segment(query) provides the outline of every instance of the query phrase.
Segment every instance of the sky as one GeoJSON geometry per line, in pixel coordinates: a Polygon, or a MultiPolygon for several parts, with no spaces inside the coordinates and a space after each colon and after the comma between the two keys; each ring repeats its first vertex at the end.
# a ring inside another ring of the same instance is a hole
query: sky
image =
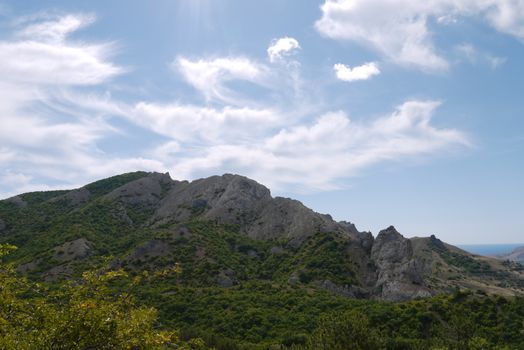
{"type": "Polygon", "coordinates": [[[392,224],[407,237],[434,235],[449,243],[524,243],[524,0],[252,0],[172,0],[0,1],[0,199],[28,191],[74,188],[101,178],[136,170],[167,172],[175,179],[194,179],[222,173],[240,173],[268,186],[274,195],[296,198],[318,212],[329,213],[336,219],[354,222],[358,229],[376,233],[392,224]]]}

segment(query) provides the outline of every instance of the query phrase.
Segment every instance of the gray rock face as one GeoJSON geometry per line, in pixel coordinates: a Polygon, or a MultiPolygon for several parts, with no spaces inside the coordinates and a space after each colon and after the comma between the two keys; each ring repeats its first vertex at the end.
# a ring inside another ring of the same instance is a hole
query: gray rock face
{"type": "Polygon", "coordinates": [[[236,282],[235,277],[235,272],[231,269],[228,269],[221,271],[217,277],[216,281],[219,286],[225,288],[229,288],[233,286],[236,282]]]}
{"type": "Polygon", "coordinates": [[[87,258],[89,254],[92,249],[92,243],[84,238],[80,238],[75,240],[67,242],[53,249],[53,258],[58,261],[63,262],[68,262],[76,260],[81,260],[87,258]]]}
{"type": "Polygon", "coordinates": [[[166,197],[160,201],[159,206],[155,213],[153,221],[160,224],[170,220],[181,222],[188,220],[191,216],[197,216],[202,219],[214,221],[220,224],[238,225],[245,234],[256,239],[297,239],[295,243],[300,246],[301,240],[319,232],[341,232],[359,239],[357,230],[349,225],[336,223],[329,215],[323,215],[316,213],[298,201],[280,197],[272,198],[269,189],[255,181],[239,175],[226,174],[222,176],[215,176],[190,182],[178,182],[172,188],[166,197]]]}
{"type": "Polygon", "coordinates": [[[145,207],[155,207],[160,201],[162,193],[176,184],[177,183],[170,178],[169,174],[152,173],[147,176],[128,183],[114,190],[105,196],[107,199],[121,202],[128,205],[139,205],[145,207]]]}
{"type": "MultiPolygon", "coordinates": [[[[73,272],[73,265],[75,261],[79,261],[88,258],[92,250],[92,243],[83,237],[75,240],[66,242],[50,250],[53,259],[59,262],[59,265],[53,267],[43,274],[44,280],[49,282],[57,280],[64,277],[69,277],[73,272]]],[[[17,271],[21,273],[29,272],[39,268],[43,260],[39,258],[24,264],[22,264],[17,267],[17,271]]]]}
{"type": "Polygon", "coordinates": [[[91,193],[85,188],[79,188],[81,189],[72,190],[63,195],[49,199],[50,204],[51,203],[65,201],[68,205],[75,206],[85,203],[90,199],[91,193]]]}
{"type": "Polygon", "coordinates": [[[343,228],[330,218],[317,213],[306,207],[298,201],[280,197],[277,197],[265,203],[256,219],[246,229],[246,233],[251,237],[257,239],[262,239],[285,238],[291,239],[299,237],[307,237],[319,232],[333,232],[338,230],[343,231],[343,228]]]}
{"type": "Polygon", "coordinates": [[[241,176],[228,174],[221,176],[215,176],[190,182],[179,182],[162,201],[155,214],[155,220],[161,220],[169,218],[179,221],[185,221],[193,215],[197,215],[204,219],[216,221],[221,224],[233,224],[244,225],[248,222],[252,221],[265,202],[271,199],[268,189],[252,180],[241,176]]]}
{"type": "MultiPolygon", "coordinates": [[[[288,239],[291,247],[298,247],[306,238],[319,232],[338,232],[352,238],[361,245],[363,249],[369,250],[373,240],[371,234],[360,234],[353,224],[345,222],[337,223],[330,216],[317,213],[306,207],[298,201],[280,197],[273,198],[268,188],[243,176],[228,174],[191,181],[173,181],[168,174],[152,173],[147,176],[128,183],[105,195],[105,199],[119,203],[123,207],[118,207],[113,215],[125,224],[133,224],[126,213],[126,206],[136,206],[154,210],[154,214],[146,224],[156,227],[175,222],[182,223],[196,217],[202,220],[209,220],[221,224],[237,225],[245,234],[255,239],[288,239]]],[[[66,194],[70,200],[79,202],[89,195],[81,189],[66,194]]]]}
{"type": "Polygon", "coordinates": [[[430,244],[439,250],[444,251],[448,250],[447,249],[444,243],[434,235],[431,235],[429,239],[430,240],[430,244]]]}
{"type": "Polygon", "coordinates": [[[23,208],[27,207],[28,204],[19,196],[15,196],[4,200],[7,202],[11,203],[15,205],[19,208],[23,208]]]}
{"type": "Polygon", "coordinates": [[[375,285],[375,292],[377,296],[383,299],[395,301],[407,300],[419,297],[431,296],[431,294],[425,286],[421,270],[423,266],[417,259],[413,257],[413,251],[410,240],[405,238],[392,226],[380,232],[373,245],[371,251],[371,258],[375,263],[377,270],[377,277],[375,285]]]}
{"type": "Polygon", "coordinates": [[[393,263],[402,263],[410,259],[413,253],[410,241],[397,232],[393,226],[391,226],[386,229],[381,231],[374,242],[371,252],[371,256],[378,267],[385,265],[389,265],[393,263]]]}
{"type": "Polygon", "coordinates": [[[278,246],[273,246],[275,247],[271,247],[269,251],[270,254],[278,255],[286,253],[285,252],[285,251],[282,247],[278,246]]]}
{"type": "Polygon", "coordinates": [[[144,261],[151,258],[160,257],[169,254],[170,250],[169,243],[158,239],[154,239],[149,241],[145,244],[135,249],[127,256],[126,260],[131,261],[144,261]]]}

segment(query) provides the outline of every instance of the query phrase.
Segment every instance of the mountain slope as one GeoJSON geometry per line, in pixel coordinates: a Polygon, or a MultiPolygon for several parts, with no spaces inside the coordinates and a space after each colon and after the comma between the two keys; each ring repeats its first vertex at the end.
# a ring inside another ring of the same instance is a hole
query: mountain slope
{"type": "Polygon", "coordinates": [[[520,246],[522,247],[515,248],[511,253],[504,255],[498,256],[496,257],[503,260],[507,260],[511,262],[524,262],[524,246],[520,246]]]}
{"type": "Polygon", "coordinates": [[[109,257],[111,268],[123,268],[137,273],[144,270],[157,271],[180,264],[183,271],[174,283],[194,287],[217,286],[231,288],[255,281],[264,281],[280,285],[318,289],[349,297],[376,298],[397,301],[429,296],[462,288],[507,295],[521,294],[524,288],[522,265],[472,255],[442,242],[435,237],[406,239],[392,227],[382,230],[375,239],[369,232],[359,232],[352,223],[334,221],[329,215],[318,214],[297,201],[279,197],[273,198],[267,188],[248,178],[229,174],[192,181],[173,181],[168,174],[136,172],[99,181],[71,191],[40,192],[24,194],[0,201],[0,242],[8,242],[21,248],[10,258],[18,264],[18,270],[33,277],[53,281],[74,276],[87,269],[104,264],[109,257]]]}

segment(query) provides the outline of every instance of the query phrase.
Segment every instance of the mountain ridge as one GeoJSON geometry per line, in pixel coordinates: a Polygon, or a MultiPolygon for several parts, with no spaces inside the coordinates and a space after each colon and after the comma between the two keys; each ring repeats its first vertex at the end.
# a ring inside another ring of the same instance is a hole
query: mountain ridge
{"type": "Polygon", "coordinates": [[[272,196],[268,188],[244,176],[227,174],[190,181],[172,180],[168,174],[135,172],[104,179],[70,191],[38,192],[23,194],[0,201],[0,241],[19,245],[21,249],[14,255],[19,271],[52,281],[72,276],[108,255],[113,256],[111,266],[137,270],[142,268],[157,269],[182,259],[187,267],[199,273],[200,279],[185,275],[185,284],[215,284],[227,288],[255,279],[269,279],[283,284],[316,286],[341,295],[398,301],[430,296],[459,288],[506,295],[520,295],[524,289],[523,272],[519,264],[507,264],[490,258],[475,256],[443,242],[434,236],[423,238],[405,238],[392,226],[379,232],[376,238],[369,232],[359,232],[353,223],[336,221],[326,214],[319,214],[293,199],[272,196]]]}

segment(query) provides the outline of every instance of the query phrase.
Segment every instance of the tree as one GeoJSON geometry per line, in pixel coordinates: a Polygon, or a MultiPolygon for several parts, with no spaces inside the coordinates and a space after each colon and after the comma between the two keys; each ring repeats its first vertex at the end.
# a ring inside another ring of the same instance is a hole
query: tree
{"type": "MultiPolygon", "coordinates": [[[[160,330],[155,327],[157,312],[153,307],[137,306],[131,294],[126,292],[115,293],[109,283],[121,278],[122,290],[128,290],[140,280],[130,279],[124,271],[86,272],[79,281],[70,282],[64,285],[58,290],[52,290],[40,284],[31,282],[16,273],[13,265],[4,264],[0,261],[0,349],[4,350],[62,349],[66,350],[115,349],[206,349],[202,341],[181,342],[174,331],[160,330]]],[[[0,258],[17,248],[4,244],[0,246],[0,258]]]]}
{"type": "Polygon", "coordinates": [[[321,318],[318,327],[311,336],[306,347],[307,349],[324,350],[375,350],[383,348],[380,338],[376,331],[369,326],[369,321],[365,315],[357,311],[351,311],[338,316],[329,316],[321,318]]]}

